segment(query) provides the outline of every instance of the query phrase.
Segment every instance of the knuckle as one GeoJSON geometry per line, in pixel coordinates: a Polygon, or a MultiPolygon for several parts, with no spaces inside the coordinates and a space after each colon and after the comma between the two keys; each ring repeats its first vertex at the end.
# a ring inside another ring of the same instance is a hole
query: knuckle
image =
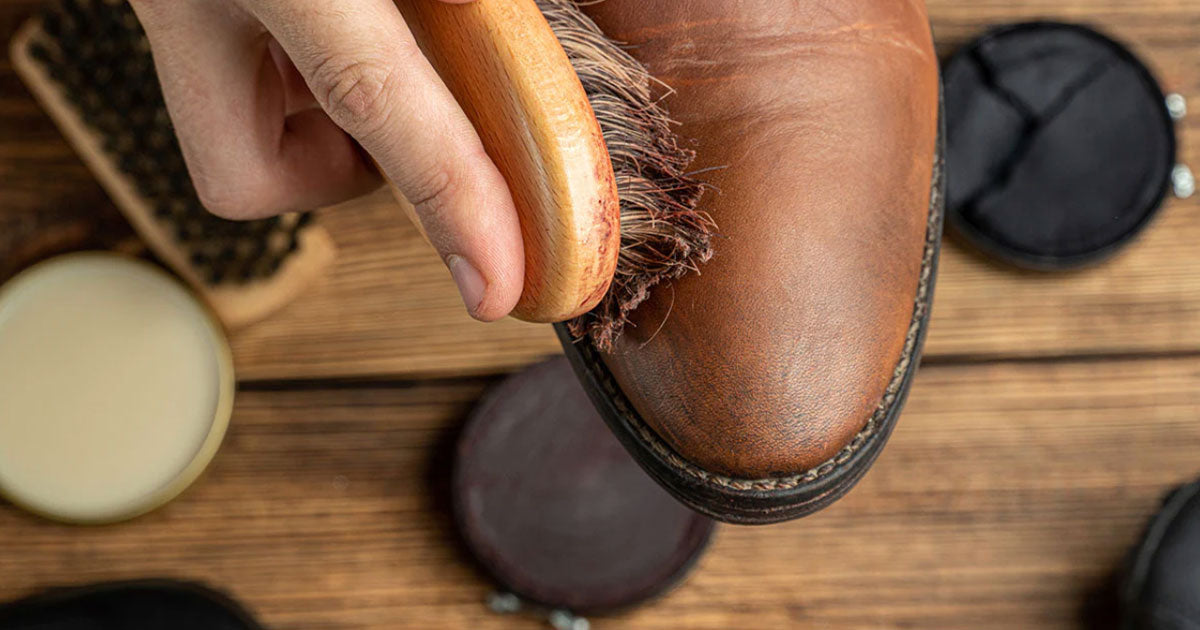
{"type": "Polygon", "coordinates": [[[320,104],[334,121],[352,135],[359,136],[374,133],[386,120],[393,93],[394,71],[391,64],[373,60],[347,60],[334,56],[319,61],[313,74],[313,91],[320,104]]]}
{"type": "Polygon", "coordinates": [[[481,144],[458,150],[451,150],[437,157],[430,167],[410,180],[407,190],[411,193],[411,201],[423,218],[435,217],[446,211],[453,198],[461,194],[472,195],[471,190],[479,187],[481,183],[476,174],[486,172],[478,166],[490,161],[481,144]]]}
{"type": "Polygon", "coordinates": [[[447,199],[453,194],[455,177],[448,164],[443,162],[436,165],[426,173],[414,180],[410,189],[413,197],[412,202],[422,217],[430,218],[440,214],[445,207],[447,199]]]}

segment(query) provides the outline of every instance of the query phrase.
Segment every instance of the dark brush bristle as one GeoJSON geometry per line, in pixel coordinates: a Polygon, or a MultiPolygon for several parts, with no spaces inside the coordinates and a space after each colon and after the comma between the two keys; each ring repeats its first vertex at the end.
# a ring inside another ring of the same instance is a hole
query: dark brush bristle
{"type": "Polygon", "coordinates": [[[588,337],[600,350],[609,349],[628,322],[630,313],[648,297],[649,290],[659,283],[680,277],[711,258],[712,221],[697,209],[704,185],[686,174],[695,153],[681,145],[672,128],[672,121],[655,94],[656,83],[645,68],[611,40],[580,10],[576,0],[536,0],[559,39],[583,85],[601,127],[616,177],[621,213],[621,248],[615,276],[609,291],[596,308],[567,324],[576,338],[588,337]]]}
{"type": "Polygon", "coordinates": [[[307,212],[298,221],[282,222],[278,218],[245,222],[226,221],[207,212],[199,201],[190,180],[157,81],[147,40],[130,6],[122,0],[61,0],[47,4],[41,16],[41,34],[31,45],[30,55],[46,72],[87,125],[101,137],[103,148],[115,165],[133,180],[145,200],[199,275],[212,284],[245,283],[272,276],[299,247],[299,231],[310,225],[307,212]]]}

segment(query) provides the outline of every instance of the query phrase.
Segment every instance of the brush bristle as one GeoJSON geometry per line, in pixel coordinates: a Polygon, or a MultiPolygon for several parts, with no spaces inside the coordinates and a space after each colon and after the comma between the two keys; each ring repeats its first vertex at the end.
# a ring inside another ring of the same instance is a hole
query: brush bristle
{"type": "Polygon", "coordinates": [[[142,197],[202,278],[211,285],[243,284],[273,276],[287,259],[298,252],[300,232],[310,223],[310,214],[301,214],[247,222],[227,221],[207,212],[195,193],[166,109],[145,35],[129,4],[120,0],[62,0],[48,4],[41,18],[41,33],[32,40],[30,54],[89,128],[101,138],[108,159],[136,184],[142,197]]]}
{"type": "MultiPolygon", "coordinates": [[[[297,234],[309,223],[309,214],[249,222],[228,222],[205,211],[195,194],[162,99],[145,36],[127,2],[117,0],[61,0],[49,6],[43,17],[43,34],[32,52],[91,128],[103,137],[110,157],[133,180],[193,263],[212,284],[245,282],[273,274],[297,248],[297,234]]],[[[607,294],[595,309],[567,323],[576,339],[588,338],[598,349],[609,349],[654,286],[694,270],[712,256],[712,221],[696,209],[705,186],[686,174],[695,152],[682,146],[656,93],[659,85],[643,66],[611,40],[579,9],[576,0],[536,0],[567,54],[587,94],[599,122],[612,162],[620,199],[621,247],[615,276],[607,294]]]]}
{"type": "Polygon", "coordinates": [[[564,48],[588,96],[603,133],[616,178],[620,205],[621,247],[615,275],[610,290],[595,309],[567,323],[576,339],[588,338],[597,348],[607,351],[629,322],[629,316],[648,296],[651,288],[665,281],[678,278],[712,257],[712,221],[696,209],[705,186],[686,172],[696,153],[681,145],[668,114],[655,94],[657,84],[646,68],[611,40],[580,10],[576,0],[537,0],[538,5],[564,48]]]}

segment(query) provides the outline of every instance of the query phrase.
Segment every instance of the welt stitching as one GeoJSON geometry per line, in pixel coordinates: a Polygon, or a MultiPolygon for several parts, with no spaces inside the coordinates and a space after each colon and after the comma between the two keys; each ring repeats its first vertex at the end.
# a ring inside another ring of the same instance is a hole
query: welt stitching
{"type": "Polygon", "coordinates": [[[926,237],[921,269],[911,322],[907,332],[903,351],[879,405],[853,439],[830,459],[815,467],[800,473],[786,476],[754,479],[742,479],[711,473],[683,459],[646,424],[621,392],[608,370],[604,368],[597,353],[590,343],[579,344],[592,373],[623,418],[652,449],[668,464],[687,475],[707,484],[742,491],[765,490],[788,490],[813,482],[831,473],[847,462],[876,432],[879,426],[897,400],[920,335],[922,321],[929,307],[928,296],[932,278],[932,263],[936,255],[943,207],[941,182],[944,175],[944,164],[939,154],[935,166],[935,176],[931,194],[926,237]]]}

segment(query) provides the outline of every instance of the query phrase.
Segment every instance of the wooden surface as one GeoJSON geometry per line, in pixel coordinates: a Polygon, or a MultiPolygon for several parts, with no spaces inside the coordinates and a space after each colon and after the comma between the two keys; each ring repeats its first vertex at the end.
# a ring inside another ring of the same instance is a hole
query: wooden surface
{"type": "MultiPolygon", "coordinates": [[[[1165,489],[1200,471],[1200,357],[1164,359],[931,366],[921,372],[906,414],[887,450],[859,487],[840,503],[810,518],[772,527],[722,527],[688,583],[651,606],[608,620],[596,620],[596,628],[1030,628],[1082,628],[1086,601],[1118,563],[1165,489]]],[[[458,549],[444,506],[446,454],[456,428],[485,383],[459,380],[402,386],[325,389],[287,388],[241,391],[227,443],[205,478],[170,507],[130,524],[99,529],[54,526],[11,509],[0,509],[0,600],[44,585],[166,574],[203,579],[230,589],[278,630],[385,628],[539,628],[535,621],[492,617],[482,603],[490,588],[458,549]]]]}
{"type": "MultiPolygon", "coordinates": [[[[1172,202],[1138,242],[1110,262],[1090,270],[1060,276],[1017,273],[985,262],[951,240],[946,246],[927,358],[892,443],[858,488],[834,507],[802,521],[763,528],[723,527],[689,582],[657,603],[612,619],[594,620],[597,628],[1095,628],[1112,618],[1103,594],[1107,579],[1166,490],[1200,471],[1200,200],[1172,202]]],[[[228,442],[207,476],[174,505],[131,524],[100,529],[56,527],[0,505],[0,600],[45,586],[119,577],[170,575],[203,579],[228,588],[277,629],[442,628],[539,628],[538,622],[493,617],[481,603],[490,588],[456,546],[444,505],[446,448],[466,411],[492,377],[556,350],[549,329],[511,321],[488,327],[465,319],[447,274],[384,196],[325,211],[324,220],[342,253],[332,278],[276,317],[246,331],[233,340],[243,385],[228,442]]],[[[105,196],[0,60],[0,276],[49,253],[87,246],[138,249],[105,196]]],[[[1168,88],[1185,93],[1193,113],[1181,136],[1182,157],[1200,167],[1200,5],[1193,0],[930,0],[939,46],[944,53],[991,23],[1043,16],[1093,22],[1132,45],[1154,67],[1168,88]]],[[[35,4],[32,0],[0,0],[0,37],[6,37],[35,4]]]]}
{"type": "Polygon", "coordinates": [[[299,298],[275,317],[240,331],[232,339],[238,376],[244,380],[346,377],[397,377],[458,376],[509,370],[560,350],[551,326],[526,323],[510,318],[491,324],[478,323],[467,315],[449,273],[386,190],[324,212],[321,219],[335,241],[340,254],[328,279],[299,298]]]}
{"type": "MultiPolygon", "coordinates": [[[[331,277],[273,318],[239,332],[233,340],[240,377],[249,381],[301,378],[458,376],[509,370],[558,348],[550,328],[508,320],[492,325],[480,325],[466,316],[448,273],[385,191],[321,213],[340,253],[331,277]]],[[[1134,245],[1099,267],[1067,274],[1020,273],[982,259],[950,237],[944,251],[927,357],[942,359],[1200,351],[1200,256],[1193,255],[1200,242],[1200,197],[1169,202],[1156,222],[1134,245]]],[[[1187,95],[1192,114],[1180,129],[1181,157],[1200,171],[1200,7],[1192,0],[1076,0],[1072,2],[988,0],[934,0],[929,3],[940,51],[944,55],[991,23],[1047,17],[1091,22],[1128,43],[1154,68],[1166,88],[1187,95]]],[[[85,225],[116,212],[53,126],[16,79],[7,60],[1,60],[0,77],[0,245],[8,225],[35,221],[30,215],[69,215],[59,221],[85,225]]],[[[36,4],[35,0],[0,0],[0,37],[6,38],[36,4]]],[[[57,240],[95,238],[77,224],[74,233],[57,240]]],[[[0,254],[0,275],[7,264],[0,254]]]]}

